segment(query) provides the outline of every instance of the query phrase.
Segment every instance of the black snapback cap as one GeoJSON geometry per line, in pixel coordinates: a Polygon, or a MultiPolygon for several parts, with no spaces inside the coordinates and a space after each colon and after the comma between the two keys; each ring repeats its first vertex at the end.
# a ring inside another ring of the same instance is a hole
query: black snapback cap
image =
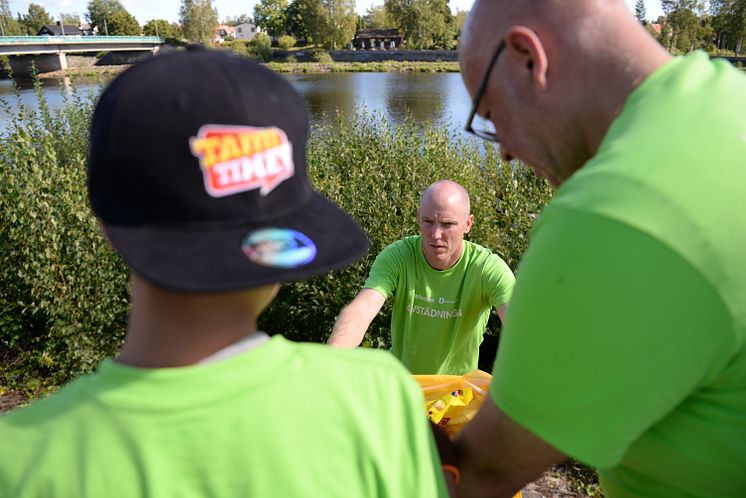
{"type": "Polygon", "coordinates": [[[284,78],[256,63],[224,51],[190,49],[153,57],[124,71],[102,93],[93,115],[88,163],[90,202],[112,245],[131,268],[156,286],[183,292],[213,292],[243,289],[274,283],[301,280],[348,265],[363,256],[369,248],[366,234],[346,213],[312,188],[307,177],[305,150],[308,131],[308,117],[305,101],[284,78]]]}

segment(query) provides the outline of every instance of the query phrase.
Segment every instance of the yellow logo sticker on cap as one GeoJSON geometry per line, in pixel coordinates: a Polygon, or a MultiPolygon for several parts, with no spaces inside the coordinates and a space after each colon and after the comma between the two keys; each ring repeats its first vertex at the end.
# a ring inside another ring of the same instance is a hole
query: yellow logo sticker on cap
{"type": "Polygon", "coordinates": [[[192,154],[198,158],[203,173],[206,190],[212,197],[221,197],[258,188],[261,195],[267,195],[282,182],[294,175],[292,147],[284,131],[276,127],[253,127],[209,124],[201,126],[196,137],[190,137],[190,147],[192,154]]]}

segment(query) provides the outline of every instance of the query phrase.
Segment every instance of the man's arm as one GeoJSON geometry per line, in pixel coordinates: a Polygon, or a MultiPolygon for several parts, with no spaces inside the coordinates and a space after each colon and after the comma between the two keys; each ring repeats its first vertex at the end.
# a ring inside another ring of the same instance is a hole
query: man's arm
{"type": "Polygon", "coordinates": [[[351,348],[359,346],[370,324],[382,307],[385,301],[385,297],[377,290],[365,288],[346,306],[341,311],[334,325],[331,335],[327,341],[328,344],[336,347],[351,348]]]}
{"type": "Polygon", "coordinates": [[[503,322],[504,324],[506,313],[507,313],[508,305],[506,302],[505,304],[503,304],[497,308],[497,313],[502,323],[503,322]]]}
{"type": "Polygon", "coordinates": [[[455,438],[457,465],[461,474],[461,480],[457,490],[457,497],[511,497],[526,484],[534,480],[549,467],[566,459],[565,455],[546,443],[502,412],[493,401],[491,397],[487,397],[477,415],[455,438]]]}

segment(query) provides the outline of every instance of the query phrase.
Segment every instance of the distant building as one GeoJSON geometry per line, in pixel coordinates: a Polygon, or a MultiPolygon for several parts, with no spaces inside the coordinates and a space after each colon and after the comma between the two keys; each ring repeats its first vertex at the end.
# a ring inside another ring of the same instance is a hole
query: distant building
{"type": "Polygon", "coordinates": [[[391,29],[362,29],[357,31],[353,40],[353,47],[359,49],[370,49],[391,50],[399,48],[402,43],[402,35],[398,29],[393,28],[391,29]]]}
{"type": "Polygon", "coordinates": [[[219,24],[217,30],[214,40],[217,43],[223,43],[227,37],[231,37],[236,38],[235,33],[235,27],[222,24],[219,24]]]}
{"type": "Polygon", "coordinates": [[[251,40],[255,37],[258,30],[254,23],[243,23],[234,27],[234,35],[235,39],[242,40],[251,40]]]}
{"type": "Polygon", "coordinates": [[[72,25],[63,25],[57,24],[44,24],[37,34],[37,36],[81,36],[84,34],[79,27],[72,25]]]}
{"type": "Polygon", "coordinates": [[[89,36],[94,34],[94,30],[91,28],[90,24],[84,23],[82,23],[79,27],[80,30],[84,36],[89,36]]]}

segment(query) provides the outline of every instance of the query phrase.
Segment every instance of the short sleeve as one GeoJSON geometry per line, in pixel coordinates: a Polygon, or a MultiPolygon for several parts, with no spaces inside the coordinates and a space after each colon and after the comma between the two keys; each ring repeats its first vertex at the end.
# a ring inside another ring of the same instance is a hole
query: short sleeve
{"type": "Polygon", "coordinates": [[[565,453],[603,469],[618,464],[633,441],[724,368],[733,347],[732,320],[712,285],[680,255],[650,235],[602,216],[567,209],[555,210],[537,229],[519,270],[518,279],[495,364],[490,392],[497,405],[517,422],[565,453]]]}
{"type": "Polygon", "coordinates": [[[498,308],[502,305],[510,302],[515,282],[515,278],[509,266],[496,254],[490,254],[486,260],[482,273],[482,284],[487,300],[493,307],[498,308]]]}
{"type": "Polygon", "coordinates": [[[374,261],[363,287],[373,289],[378,291],[387,299],[394,295],[402,268],[401,241],[389,245],[380,252],[374,261]]]}

